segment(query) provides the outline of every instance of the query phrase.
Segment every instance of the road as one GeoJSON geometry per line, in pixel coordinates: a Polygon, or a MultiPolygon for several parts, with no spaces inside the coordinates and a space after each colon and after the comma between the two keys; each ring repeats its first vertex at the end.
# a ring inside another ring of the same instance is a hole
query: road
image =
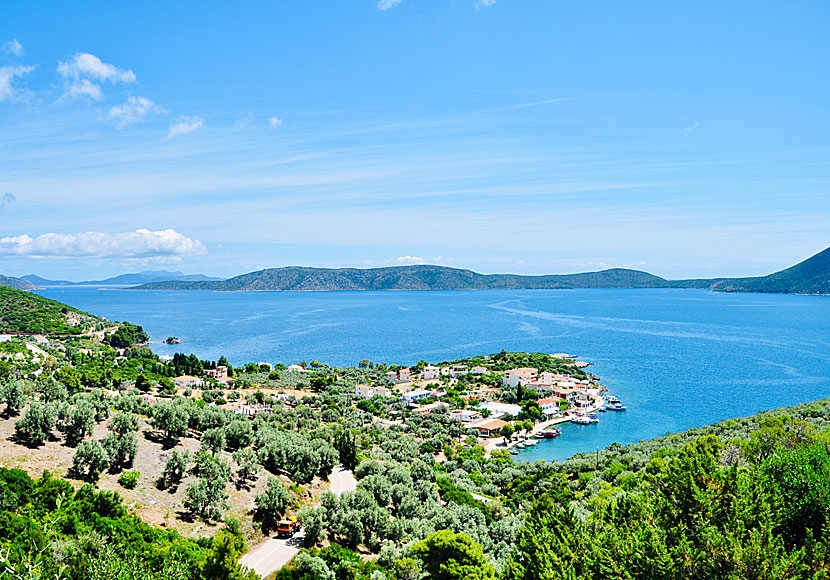
{"type": "MultiPolygon", "coordinates": [[[[301,529],[294,537],[287,539],[272,537],[266,540],[254,549],[245,554],[239,562],[244,566],[253,570],[261,577],[265,577],[286,565],[298,552],[303,545],[304,533],[301,529]]],[[[357,481],[353,474],[342,466],[336,466],[330,476],[330,486],[329,491],[337,495],[356,489],[357,481]]]]}

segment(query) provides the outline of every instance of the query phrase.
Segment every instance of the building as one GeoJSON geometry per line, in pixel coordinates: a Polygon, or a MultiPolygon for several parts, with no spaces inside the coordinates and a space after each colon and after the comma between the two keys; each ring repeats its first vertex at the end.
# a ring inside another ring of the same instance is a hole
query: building
{"type": "Polygon", "coordinates": [[[558,397],[550,397],[548,398],[544,398],[537,401],[544,415],[548,416],[560,412],[559,403],[564,400],[558,397]]]}
{"type": "Polygon", "coordinates": [[[441,369],[438,367],[430,365],[426,365],[421,374],[421,379],[426,380],[431,380],[438,379],[440,375],[441,369]]]}
{"type": "Polygon", "coordinates": [[[420,389],[404,392],[401,398],[405,404],[410,405],[418,401],[432,396],[432,392],[420,389]]]}
{"type": "Polygon", "coordinates": [[[235,413],[243,415],[250,418],[262,413],[270,413],[272,409],[272,405],[268,404],[262,404],[260,405],[243,405],[234,411],[235,413]]]}
{"type": "Polygon", "coordinates": [[[214,369],[205,369],[204,372],[205,376],[211,378],[218,380],[227,379],[228,377],[228,370],[226,366],[219,365],[214,369]]]}
{"type": "Polygon", "coordinates": [[[501,428],[509,423],[499,419],[484,419],[468,424],[467,427],[478,430],[480,435],[484,437],[489,437],[498,436],[501,428]]]}
{"type": "Polygon", "coordinates": [[[538,375],[538,370],[534,368],[528,368],[517,368],[506,371],[503,377],[503,386],[510,387],[515,387],[533,379],[538,375]]]}
{"type": "Polygon", "coordinates": [[[478,409],[490,411],[490,418],[499,418],[507,416],[511,417],[515,417],[519,415],[522,409],[520,405],[502,403],[493,401],[488,401],[479,405],[478,409]]]}
{"type": "Polygon", "coordinates": [[[454,378],[457,377],[468,374],[470,368],[465,365],[453,365],[450,369],[450,376],[454,378]]]}
{"type": "Polygon", "coordinates": [[[373,387],[365,385],[357,385],[355,388],[355,394],[359,397],[366,399],[376,396],[380,396],[384,398],[390,398],[392,395],[392,390],[384,387],[377,386],[373,387]]]}
{"type": "Polygon", "coordinates": [[[420,406],[419,406],[413,410],[413,413],[420,414],[429,414],[436,410],[449,407],[448,403],[437,401],[432,403],[420,406]]]}
{"type": "Polygon", "coordinates": [[[187,388],[202,387],[204,384],[204,380],[199,377],[188,375],[182,375],[173,379],[175,386],[181,388],[187,388]]]}
{"type": "Polygon", "coordinates": [[[397,371],[389,371],[385,373],[387,378],[395,384],[408,383],[412,381],[412,376],[411,369],[407,368],[402,368],[397,371]]]}
{"type": "Polygon", "coordinates": [[[475,375],[490,375],[489,371],[486,367],[480,366],[475,366],[470,369],[470,374],[475,375]]]}
{"type": "Polygon", "coordinates": [[[455,420],[461,421],[463,423],[467,423],[481,420],[483,418],[482,414],[478,411],[469,409],[459,409],[449,412],[449,418],[455,420]]]}
{"type": "Polygon", "coordinates": [[[298,364],[293,364],[289,366],[288,365],[287,370],[293,372],[308,372],[305,368],[298,364]]]}

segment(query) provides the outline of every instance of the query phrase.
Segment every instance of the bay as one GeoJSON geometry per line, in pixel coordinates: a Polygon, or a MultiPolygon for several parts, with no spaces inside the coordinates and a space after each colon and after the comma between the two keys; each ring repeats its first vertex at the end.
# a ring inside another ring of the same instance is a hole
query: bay
{"type": "Polygon", "coordinates": [[[143,326],[150,335],[153,350],[159,354],[191,353],[213,361],[224,355],[234,364],[259,361],[292,363],[315,359],[334,365],[355,365],[362,359],[412,365],[422,359],[435,362],[500,351],[569,352],[595,364],[589,370],[627,405],[628,411],[602,414],[598,425],[565,425],[562,436],[520,453],[516,460],[559,460],[581,451],[594,451],[615,442],[626,444],[727,419],[830,396],[830,298],[817,296],[712,293],[707,291],[667,289],[606,290],[524,290],[397,292],[280,292],[226,293],[195,291],[141,291],[117,288],[65,287],[44,289],[38,293],[112,320],[126,320],[143,326]],[[162,344],[169,335],[182,339],[182,345],[162,344]]]}

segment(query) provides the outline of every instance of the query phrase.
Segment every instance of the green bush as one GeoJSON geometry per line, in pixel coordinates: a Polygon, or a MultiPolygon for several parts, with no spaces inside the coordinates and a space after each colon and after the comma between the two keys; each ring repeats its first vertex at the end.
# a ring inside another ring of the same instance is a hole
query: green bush
{"type": "Polygon", "coordinates": [[[127,489],[134,489],[137,485],[138,481],[140,477],[140,472],[136,471],[129,471],[121,474],[118,479],[119,484],[120,484],[127,489]]]}

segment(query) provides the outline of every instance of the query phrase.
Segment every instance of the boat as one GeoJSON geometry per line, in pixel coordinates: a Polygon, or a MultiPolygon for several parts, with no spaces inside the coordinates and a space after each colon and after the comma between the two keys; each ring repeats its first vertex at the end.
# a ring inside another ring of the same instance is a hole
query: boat
{"type": "Polygon", "coordinates": [[[571,422],[582,425],[586,425],[599,421],[596,419],[591,419],[590,417],[582,416],[577,416],[573,418],[572,417],[571,422]]]}
{"type": "Polygon", "coordinates": [[[541,433],[544,438],[548,439],[552,439],[560,435],[561,434],[561,430],[554,428],[553,429],[549,429],[544,431],[541,433]]]}
{"type": "Polygon", "coordinates": [[[609,410],[616,411],[626,411],[627,407],[618,403],[617,403],[608,407],[609,410]]]}
{"type": "Polygon", "coordinates": [[[524,442],[525,447],[532,447],[538,444],[539,441],[537,440],[528,440],[524,442]]]}
{"type": "Polygon", "coordinates": [[[617,397],[610,395],[609,394],[607,401],[610,404],[620,404],[621,402],[617,397]]]}
{"type": "Polygon", "coordinates": [[[525,443],[521,442],[517,444],[516,443],[515,448],[521,449],[523,449],[526,447],[525,443]]]}
{"type": "Polygon", "coordinates": [[[537,439],[541,439],[545,438],[544,430],[535,434],[534,437],[537,439]]]}
{"type": "Polygon", "coordinates": [[[513,455],[518,455],[519,452],[513,448],[510,448],[509,451],[510,454],[513,455]]]}
{"type": "Polygon", "coordinates": [[[605,404],[597,409],[598,412],[603,412],[603,413],[607,411],[605,404]]]}

